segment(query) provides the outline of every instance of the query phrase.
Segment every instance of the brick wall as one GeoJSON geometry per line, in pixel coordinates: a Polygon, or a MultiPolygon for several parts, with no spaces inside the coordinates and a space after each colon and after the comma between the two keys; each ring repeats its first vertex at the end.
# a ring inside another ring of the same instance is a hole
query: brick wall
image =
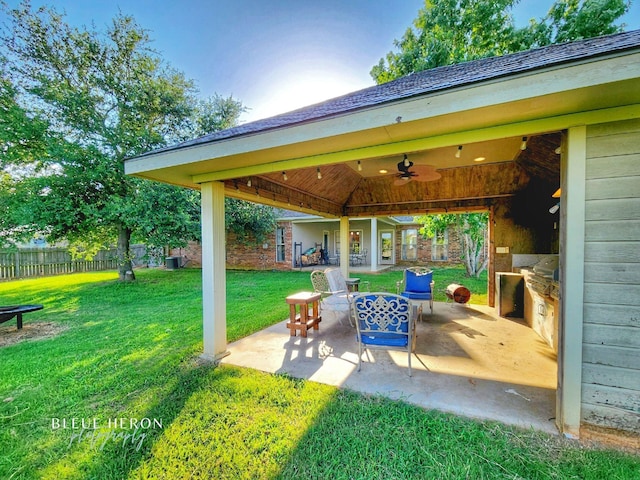
{"type": "Polygon", "coordinates": [[[418,226],[410,225],[397,226],[395,235],[396,249],[396,265],[403,265],[426,264],[452,265],[461,263],[462,245],[459,236],[454,228],[449,228],[448,233],[447,260],[432,260],[432,239],[424,237],[418,233],[417,242],[417,256],[416,260],[402,260],[402,231],[411,229],[418,230],[418,226]]]}
{"type": "MultiPolygon", "coordinates": [[[[226,267],[234,269],[292,270],[292,226],[291,222],[278,222],[278,226],[284,228],[285,246],[285,261],[276,263],[276,231],[269,235],[263,244],[256,245],[252,243],[247,244],[237,240],[236,234],[228,233],[226,237],[226,267]]],[[[169,256],[179,256],[188,260],[187,267],[202,267],[202,248],[200,242],[190,242],[186,248],[170,249],[169,256]]]]}

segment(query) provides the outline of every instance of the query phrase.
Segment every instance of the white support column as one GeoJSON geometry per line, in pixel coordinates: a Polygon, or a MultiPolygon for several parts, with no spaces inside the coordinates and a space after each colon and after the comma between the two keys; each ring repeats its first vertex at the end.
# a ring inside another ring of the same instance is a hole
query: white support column
{"type": "Polygon", "coordinates": [[[340,218],[340,268],[342,272],[345,279],[349,278],[350,249],[349,240],[350,242],[349,229],[349,218],[344,216],[340,218]]]}
{"type": "Polygon", "coordinates": [[[584,282],[585,226],[586,170],[586,126],[578,126],[568,130],[566,154],[566,161],[562,164],[561,229],[562,239],[560,243],[561,273],[561,342],[558,368],[559,386],[562,390],[557,393],[560,403],[561,430],[566,436],[579,437],[581,414],[582,360],[583,338],[584,282]]]}
{"type": "Polygon", "coordinates": [[[226,255],[225,232],[224,186],[222,182],[208,182],[201,185],[202,260],[202,279],[203,329],[204,351],[202,357],[216,362],[228,354],[226,336],[226,255]]]}
{"type": "Polygon", "coordinates": [[[371,247],[370,249],[371,267],[371,271],[375,272],[377,270],[378,260],[378,231],[377,218],[371,218],[371,238],[370,243],[371,247]]]}

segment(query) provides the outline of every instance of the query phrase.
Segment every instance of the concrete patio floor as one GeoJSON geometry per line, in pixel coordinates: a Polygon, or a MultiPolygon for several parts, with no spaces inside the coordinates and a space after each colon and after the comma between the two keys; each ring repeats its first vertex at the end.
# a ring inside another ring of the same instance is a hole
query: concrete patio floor
{"type": "Polygon", "coordinates": [[[291,337],[286,325],[286,320],[229,345],[230,355],[224,358],[222,363],[251,368],[272,373],[281,373],[368,394],[377,394],[406,401],[423,407],[480,419],[495,420],[508,424],[557,434],[554,421],[557,378],[556,354],[539,336],[520,319],[507,319],[496,316],[494,309],[486,306],[436,303],[433,314],[425,313],[417,326],[417,347],[412,359],[413,377],[407,376],[407,353],[391,351],[373,351],[364,353],[361,371],[357,371],[358,362],[354,327],[342,324],[328,314],[323,317],[319,330],[310,331],[307,338],[291,337]]]}

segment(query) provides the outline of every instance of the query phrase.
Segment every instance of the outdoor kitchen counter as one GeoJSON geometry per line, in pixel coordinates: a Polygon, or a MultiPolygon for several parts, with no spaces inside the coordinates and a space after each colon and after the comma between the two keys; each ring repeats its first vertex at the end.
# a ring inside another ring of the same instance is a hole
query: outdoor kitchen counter
{"type": "Polygon", "coordinates": [[[557,294],[559,288],[558,283],[550,279],[541,278],[531,270],[524,268],[520,270],[524,277],[525,284],[524,295],[524,317],[527,323],[537,334],[541,336],[550,347],[557,353],[558,349],[558,320],[559,308],[557,294]]]}

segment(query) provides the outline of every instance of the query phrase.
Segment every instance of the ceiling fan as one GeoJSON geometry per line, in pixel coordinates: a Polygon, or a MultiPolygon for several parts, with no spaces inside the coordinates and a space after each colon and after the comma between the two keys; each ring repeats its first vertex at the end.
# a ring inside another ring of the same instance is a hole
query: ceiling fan
{"type": "Polygon", "coordinates": [[[437,180],[441,178],[441,174],[431,165],[416,165],[414,168],[414,163],[407,158],[409,157],[405,154],[403,159],[397,164],[398,173],[396,174],[397,178],[394,182],[394,185],[402,185],[407,184],[410,180],[415,180],[419,182],[425,182],[437,180]]]}

